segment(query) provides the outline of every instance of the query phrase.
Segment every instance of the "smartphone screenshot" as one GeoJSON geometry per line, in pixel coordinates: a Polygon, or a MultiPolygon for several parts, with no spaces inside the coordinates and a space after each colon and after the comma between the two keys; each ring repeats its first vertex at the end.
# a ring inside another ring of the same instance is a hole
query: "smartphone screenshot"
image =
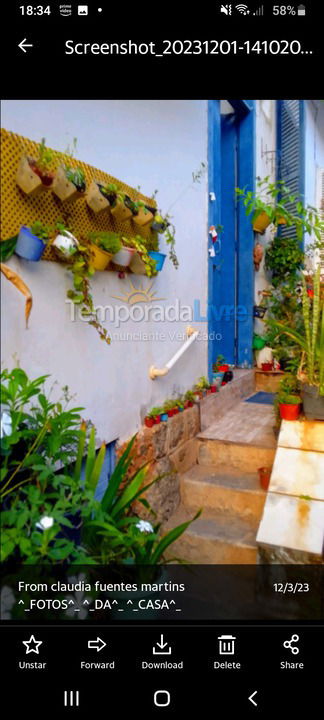
{"type": "Polygon", "coordinates": [[[322,706],[324,496],[324,130],[322,8],[316,2],[277,4],[270,2],[118,5],[103,2],[73,3],[9,4],[2,30],[1,155],[1,460],[0,493],[2,710],[18,717],[189,717],[252,718],[317,716],[322,706]]]}

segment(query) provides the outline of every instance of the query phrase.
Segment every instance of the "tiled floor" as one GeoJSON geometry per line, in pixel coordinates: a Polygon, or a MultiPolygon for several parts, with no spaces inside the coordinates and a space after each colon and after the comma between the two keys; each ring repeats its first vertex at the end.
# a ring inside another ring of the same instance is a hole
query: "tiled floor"
{"type": "Polygon", "coordinates": [[[276,439],[273,430],[275,422],[273,407],[268,405],[255,403],[247,403],[241,400],[235,407],[227,412],[220,420],[213,423],[204,431],[199,434],[199,438],[227,441],[234,443],[245,444],[270,448],[276,447],[276,439]]]}

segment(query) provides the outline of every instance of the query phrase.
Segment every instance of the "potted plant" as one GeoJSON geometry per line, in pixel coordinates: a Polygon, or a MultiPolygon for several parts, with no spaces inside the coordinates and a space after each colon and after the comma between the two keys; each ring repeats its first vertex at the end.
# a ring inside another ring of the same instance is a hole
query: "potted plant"
{"type": "Polygon", "coordinates": [[[253,231],[263,234],[267,228],[271,223],[278,224],[287,224],[287,210],[286,206],[289,202],[288,190],[282,181],[275,183],[269,183],[269,176],[257,182],[257,194],[244,188],[236,188],[236,195],[243,200],[247,215],[252,215],[253,231]]]}
{"type": "Polygon", "coordinates": [[[304,254],[301,248],[297,237],[286,237],[278,236],[273,239],[266,248],[265,259],[265,268],[271,272],[272,279],[271,281],[274,288],[280,286],[291,274],[295,275],[302,267],[304,259],[304,254]]]}
{"type": "Polygon", "coordinates": [[[183,412],[185,408],[184,405],[184,399],[181,395],[176,401],[176,404],[178,408],[179,412],[183,412]]]}
{"type": "Polygon", "coordinates": [[[33,158],[27,155],[22,156],[18,166],[16,180],[17,184],[26,195],[36,195],[44,191],[50,190],[53,184],[54,174],[50,169],[52,165],[55,153],[45,146],[45,138],[42,138],[39,148],[39,153],[37,158],[33,158]]]}
{"type": "Polygon", "coordinates": [[[319,265],[314,276],[314,295],[313,300],[309,297],[304,277],[302,277],[303,287],[302,299],[303,317],[303,325],[301,333],[280,323],[273,323],[277,330],[293,339],[301,350],[300,363],[297,376],[301,383],[301,394],[303,402],[303,407],[306,418],[324,420],[324,303],[320,296],[320,275],[321,269],[319,265]]]}
{"type": "Polygon", "coordinates": [[[121,235],[121,240],[122,246],[120,250],[113,256],[112,260],[114,264],[124,268],[129,266],[132,260],[133,256],[136,251],[135,248],[129,246],[129,242],[127,238],[121,235]]]}
{"type": "Polygon", "coordinates": [[[195,398],[194,394],[192,390],[187,390],[184,396],[185,403],[184,404],[185,409],[192,407],[193,407],[195,398]]]}
{"type": "Polygon", "coordinates": [[[136,251],[133,255],[130,264],[130,269],[134,274],[145,275],[149,277],[155,276],[157,274],[155,261],[149,256],[147,244],[144,238],[138,235],[136,237],[128,238],[127,243],[130,247],[133,247],[136,251]]]}
{"type": "MultiPolygon", "coordinates": [[[[156,232],[160,234],[164,234],[165,241],[169,247],[169,258],[177,270],[179,263],[175,249],[175,236],[176,230],[174,225],[171,221],[171,217],[169,213],[163,214],[161,210],[157,210],[155,209],[153,222],[151,228],[156,232]]],[[[193,182],[199,182],[201,178],[201,170],[196,173],[192,173],[193,178],[193,182]]],[[[152,201],[156,202],[157,189],[155,190],[152,196],[152,201]]]]}
{"type": "Polygon", "coordinates": [[[225,361],[225,357],[222,355],[218,355],[216,359],[216,361],[213,365],[213,372],[218,373],[225,372],[229,371],[229,366],[225,361]]]}
{"type": "Polygon", "coordinates": [[[53,191],[58,198],[63,202],[71,202],[76,200],[85,196],[86,186],[84,171],[79,167],[72,167],[68,165],[62,165],[58,167],[53,183],[53,191]]]}
{"type": "Polygon", "coordinates": [[[152,221],[154,216],[151,210],[143,201],[139,199],[140,185],[136,189],[136,200],[132,200],[131,203],[132,219],[135,224],[141,227],[148,225],[152,221]]]}
{"type": "Polygon", "coordinates": [[[39,261],[49,240],[52,229],[44,225],[39,221],[35,221],[30,228],[23,226],[20,229],[15,249],[15,253],[20,256],[20,257],[30,261],[39,261]]]}
{"type": "Polygon", "coordinates": [[[206,376],[201,376],[195,386],[195,389],[203,393],[203,395],[207,394],[210,389],[210,384],[207,379],[206,376]]]}
{"type": "Polygon", "coordinates": [[[297,420],[299,416],[300,412],[301,404],[301,397],[297,395],[291,395],[283,393],[279,393],[279,410],[281,419],[290,420],[297,420]]]}
{"type": "Polygon", "coordinates": [[[176,414],[175,401],[171,399],[169,399],[165,401],[163,405],[163,409],[164,413],[167,413],[168,417],[172,417],[176,414]]]}
{"type": "Polygon", "coordinates": [[[107,207],[110,207],[110,211],[116,221],[121,222],[128,220],[132,217],[132,213],[133,203],[130,197],[115,183],[109,183],[105,185],[100,184],[99,191],[107,202],[107,207]]]}
{"type": "Polygon", "coordinates": [[[90,286],[90,278],[94,275],[95,271],[93,264],[93,257],[89,245],[83,245],[79,244],[77,251],[73,254],[72,258],[73,262],[69,266],[73,279],[73,289],[67,290],[67,298],[73,302],[80,310],[81,316],[87,320],[88,324],[94,327],[98,333],[100,338],[110,345],[111,340],[107,331],[98,320],[97,311],[94,304],[90,286]]]}
{"type": "Polygon", "coordinates": [[[71,232],[69,228],[64,225],[64,223],[60,221],[56,223],[56,229],[58,233],[52,242],[50,246],[54,247],[60,257],[66,260],[70,260],[71,258],[76,252],[79,246],[78,240],[75,237],[71,232]]]}
{"type": "Polygon", "coordinates": [[[146,426],[150,428],[155,424],[159,424],[161,421],[162,408],[160,407],[153,407],[150,411],[146,416],[144,420],[146,426]]]}
{"type": "Polygon", "coordinates": [[[91,256],[90,265],[93,269],[103,271],[108,267],[114,255],[116,255],[120,250],[122,246],[119,234],[112,232],[103,232],[96,231],[89,233],[88,238],[90,241],[89,248],[91,256]]]}

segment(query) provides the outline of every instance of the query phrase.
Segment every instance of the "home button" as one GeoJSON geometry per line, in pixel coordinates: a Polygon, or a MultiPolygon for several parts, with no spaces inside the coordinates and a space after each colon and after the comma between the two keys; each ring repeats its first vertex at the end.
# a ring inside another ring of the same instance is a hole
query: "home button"
{"type": "Polygon", "coordinates": [[[156,690],[154,694],[154,705],[158,707],[167,707],[170,705],[171,697],[169,691],[165,690],[156,690]]]}

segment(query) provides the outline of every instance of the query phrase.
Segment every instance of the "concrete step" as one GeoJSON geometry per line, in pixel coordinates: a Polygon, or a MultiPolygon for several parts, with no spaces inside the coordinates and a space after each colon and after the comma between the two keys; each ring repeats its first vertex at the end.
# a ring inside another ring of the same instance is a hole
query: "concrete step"
{"type": "Polygon", "coordinates": [[[213,439],[206,439],[198,436],[199,443],[198,452],[198,464],[205,466],[225,466],[230,470],[241,471],[244,473],[256,473],[259,467],[272,466],[275,455],[275,447],[267,447],[257,444],[233,442],[225,440],[213,439]]]}
{"type": "MultiPolygon", "coordinates": [[[[255,540],[256,531],[251,526],[249,522],[228,513],[214,513],[213,516],[206,517],[202,516],[192,523],[182,536],[171,546],[167,554],[167,558],[179,558],[189,563],[202,564],[256,564],[257,550],[255,540]]],[[[162,530],[167,531],[176,526],[189,520],[194,514],[182,506],[175,513],[162,530]]]]}
{"type": "Polygon", "coordinates": [[[245,473],[240,470],[229,470],[227,466],[220,466],[196,465],[181,477],[181,495],[182,501],[187,510],[195,512],[200,508],[204,508],[204,517],[212,515],[216,512],[221,512],[227,515],[236,515],[250,523],[256,530],[260,521],[264,505],[266,494],[260,486],[257,473],[245,473]]]}

